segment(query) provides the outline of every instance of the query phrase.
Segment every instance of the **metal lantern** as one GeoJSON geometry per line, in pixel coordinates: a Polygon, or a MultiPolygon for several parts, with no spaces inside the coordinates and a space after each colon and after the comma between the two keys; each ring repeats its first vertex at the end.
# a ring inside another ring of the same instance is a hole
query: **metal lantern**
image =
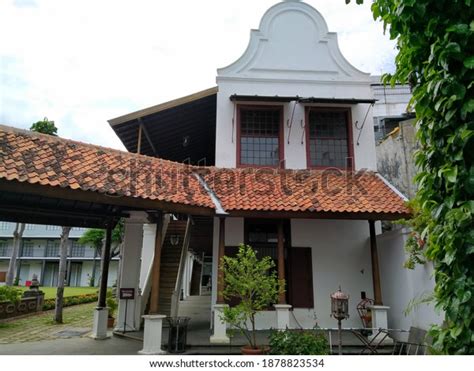
{"type": "Polygon", "coordinates": [[[170,242],[172,246],[177,246],[179,242],[179,235],[175,234],[171,235],[170,236],[170,242]]]}
{"type": "Polygon", "coordinates": [[[339,290],[335,292],[330,295],[331,301],[331,316],[338,320],[338,338],[339,342],[338,347],[339,355],[342,355],[342,331],[341,320],[349,318],[349,309],[348,304],[349,296],[341,291],[341,289],[339,286],[339,290]]]}
{"type": "Polygon", "coordinates": [[[331,316],[338,320],[342,320],[348,318],[349,318],[349,311],[348,304],[349,296],[343,292],[340,289],[330,295],[331,299],[331,316]]]}

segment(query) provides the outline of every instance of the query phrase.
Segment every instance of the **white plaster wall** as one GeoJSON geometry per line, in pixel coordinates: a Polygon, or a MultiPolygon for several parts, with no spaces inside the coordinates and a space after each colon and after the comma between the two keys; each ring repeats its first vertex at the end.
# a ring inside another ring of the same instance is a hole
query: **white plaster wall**
{"type": "MultiPolygon", "coordinates": [[[[244,218],[226,218],[225,235],[225,246],[236,246],[244,242],[244,218]]],[[[216,304],[217,294],[217,278],[218,256],[219,227],[219,218],[214,218],[213,239],[213,254],[212,277],[212,285],[211,300],[212,304],[216,304]]]]}
{"type": "MultiPolygon", "coordinates": [[[[330,294],[338,289],[340,284],[343,291],[350,295],[350,317],[343,325],[347,327],[361,327],[361,323],[355,307],[360,300],[361,291],[365,291],[368,297],[373,297],[369,240],[369,226],[367,221],[291,219],[291,236],[293,248],[302,247],[311,247],[312,251],[313,273],[313,286],[314,308],[308,309],[296,308],[290,316],[290,323],[292,327],[312,328],[317,324],[321,327],[336,327],[336,323],[330,316],[330,294]]],[[[228,218],[226,225],[226,245],[235,245],[237,241],[243,241],[243,218],[228,218]]],[[[259,329],[275,327],[276,322],[275,311],[260,313],[257,325],[259,329]]],[[[215,303],[217,292],[216,288],[217,280],[217,264],[213,264],[213,279],[212,302],[215,303]]],[[[218,229],[218,219],[216,218],[214,231],[214,261],[217,261],[218,229]]]]}
{"type": "MultiPolygon", "coordinates": [[[[88,286],[89,280],[89,276],[92,276],[92,272],[93,262],[91,261],[85,261],[82,266],[81,277],[81,286],[88,286]]],[[[112,260],[109,265],[108,284],[109,287],[115,284],[117,279],[118,261],[116,260],[112,260]]],[[[96,271],[96,280],[95,285],[98,286],[100,282],[100,277],[101,273],[100,268],[100,259],[97,260],[98,267],[96,271]]]]}
{"type": "Polygon", "coordinates": [[[378,247],[381,276],[382,294],[384,304],[391,307],[388,313],[388,324],[390,328],[404,329],[408,330],[412,326],[425,329],[429,329],[431,324],[441,324],[443,320],[442,314],[435,311],[433,304],[421,304],[406,315],[404,313],[412,299],[422,296],[424,294],[432,292],[434,287],[433,268],[431,262],[424,265],[417,265],[414,270],[410,270],[403,267],[406,257],[404,246],[407,236],[409,232],[405,229],[397,229],[378,236],[378,247]]]}
{"type": "Polygon", "coordinates": [[[142,291],[151,268],[153,260],[154,254],[155,243],[156,229],[156,224],[145,224],[143,227],[143,242],[141,258],[140,276],[139,281],[139,286],[142,291]]]}
{"type": "MultiPolygon", "coordinates": [[[[234,115],[234,103],[228,99],[232,94],[251,95],[275,95],[324,96],[337,96],[338,87],[334,86],[331,92],[325,94],[321,86],[314,84],[279,84],[264,82],[245,83],[232,81],[233,82],[220,82],[217,98],[216,152],[216,167],[236,167],[237,162],[237,140],[236,136],[237,122],[235,116],[235,125],[231,125],[234,115]]],[[[373,129],[372,108],[367,104],[361,104],[349,106],[338,104],[331,107],[351,107],[353,143],[354,147],[355,170],[366,168],[376,170],[375,151],[375,142],[373,129]],[[360,127],[364,120],[367,110],[369,111],[357,145],[357,140],[360,132],[356,127],[356,121],[360,127]]],[[[284,138],[283,142],[284,150],[285,167],[291,169],[307,169],[306,140],[304,132],[305,107],[309,105],[296,104],[292,124],[291,133],[287,124],[291,117],[295,103],[279,104],[284,107],[284,138]]],[[[361,95],[367,98],[371,97],[370,85],[362,87],[346,86],[340,90],[346,94],[340,97],[361,95]],[[366,93],[357,93],[361,90],[366,93]]],[[[314,104],[310,106],[325,106],[314,104]]]]}
{"type": "MultiPolygon", "coordinates": [[[[312,247],[313,275],[313,285],[315,305],[314,311],[317,317],[319,327],[334,327],[338,324],[330,316],[330,294],[337,290],[340,285],[342,290],[350,296],[349,304],[350,318],[342,324],[346,327],[361,327],[361,322],[357,313],[356,307],[360,299],[361,291],[365,291],[368,297],[373,297],[370,251],[368,240],[369,236],[369,226],[367,221],[333,220],[311,220],[305,219],[301,220],[293,219],[291,222],[292,246],[312,247]]],[[[303,321],[311,321],[311,313],[298,312],[303,321]]]]}
{"type": "MultiPolygon", "coordinates": [[[[280,2],[268,10],[263,17],[258,30],[252,30],[249,46],[238,60],[229,66],[218,70],[217,82],[219,90],[217,96],[216,155],[216,167],[236,167],[236,132],[237,122],[235,104],[228,99],[232,94],[270,96],[286,96],[369,99],[373,97],[370,76],[354,68],[340,53],[337,43],[337,35],[329,32],[326,24],[319,12],[307,4],[300,2],[280,2]]],[[[290,103],[268,103],[274,105],[282,105],[284,109],[284,156],[286,168],[298,169],[307,168],[306,149],[303,126],[306,105],[290,103]],[[294,109],[291,134],[287,124],[293,113],[294,109]]],[[[352,112],[353,139],[355,144],[359,133],[355,126],[356,121],[361,125],[369,108],[369,112],[360,139],[360,145],[354,148],[356,169],[367,168],[375,170],[375,150],[372,111],[367,104],[350,105],[352,112]]],[[[345,105],[330,105],[334,107],[340,107],[345,105]]]]}

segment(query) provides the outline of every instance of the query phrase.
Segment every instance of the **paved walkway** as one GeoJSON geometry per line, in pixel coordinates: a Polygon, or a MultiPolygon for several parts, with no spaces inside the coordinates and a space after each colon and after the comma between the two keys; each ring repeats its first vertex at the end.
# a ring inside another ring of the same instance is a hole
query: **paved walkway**
{"type": "Polygon", "coordinates": [[[15,344],[0,344],[0,355],[137,355],[138,351],[142,349],[142,343],[138,341],[114,337],[104,340],[95,340],[89,337],[82,337],[78,338],[61,339],[15,344]]]}
{"type": "Polygon", "coordinates": [[[72,337],[77,337],[86,336],[91,332],[93,316],[93,309],[97,303],[91,303],[64,308],[63,314],[64,324],[55,324],[53,320],[54,310],[44,312],[40,314],[28,316],[20,319],[16,319],[6,322],[0,323],[0,344],[22,343],[46,340],[62,339],[72,337]]]}

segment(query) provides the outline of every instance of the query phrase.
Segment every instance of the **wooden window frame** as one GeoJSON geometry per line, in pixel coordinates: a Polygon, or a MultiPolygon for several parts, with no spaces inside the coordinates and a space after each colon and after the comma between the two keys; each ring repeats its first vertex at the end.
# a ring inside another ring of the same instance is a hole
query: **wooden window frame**
{"type": "Polygon", "coordinates": [[[284,109],[283,105],[260,105],[238,104],[236,109],[237,113],[237,129],[236,142],[237,140],[236,153],[237,157],[236,162],[236,167],[241,168],[271,168],[275,169],[284,168],[284,109]],[[280,112],[279,134],[278,138],[279,144],[279,164],[274,166],[268,165],[262,165],[242,164],[241,161],[241,110],[243,109],[259,110],[278,109],[280,112]]]}
{"type": "Polygon", "coordinates": [[[331,107],[307,106],[305,109],[305,125],[306,147],[306,160],[308,169],[328,169],[332,168],[352,171],[355,167],[354,149],[353,142],[353,133],[352,122],[351,107],[331,107]],[[348,153],[350,160],[347,167],[327,166],[315,166],[311,164],[310,149],[310,124],[309,117],[310,111],[333,112],[344,112],[346,117],[346,121],[348,140],[348,153]]]}

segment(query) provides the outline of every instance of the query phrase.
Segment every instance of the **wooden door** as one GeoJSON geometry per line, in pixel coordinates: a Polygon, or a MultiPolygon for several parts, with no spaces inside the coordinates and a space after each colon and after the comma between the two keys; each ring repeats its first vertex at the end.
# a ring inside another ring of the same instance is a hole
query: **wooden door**
{"type": "Polygon", "coordinates": [[[297,248],[293,247],[286,250],[287,252],[287,295],[288,303],[292,305],[295,308],[314,308],[313,289],[312,260],[311,252],[311,248],[297,248]]]}

